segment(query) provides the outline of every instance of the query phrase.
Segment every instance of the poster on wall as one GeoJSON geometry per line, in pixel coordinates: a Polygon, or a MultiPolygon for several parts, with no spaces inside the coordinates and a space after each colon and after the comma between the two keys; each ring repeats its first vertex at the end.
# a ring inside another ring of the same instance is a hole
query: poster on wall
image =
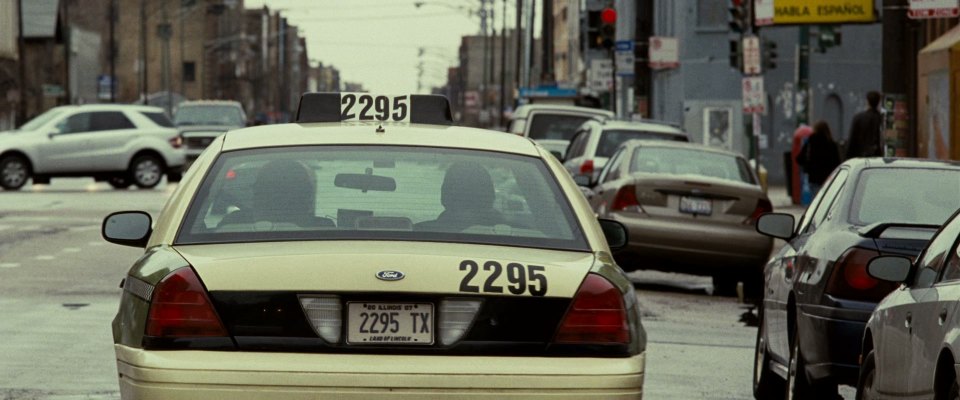
{"type": "MultiPolygon", "coordinates": [[[[927,115],[927,151],[926,157],[937,159],[950,159],[950,90],[951,86],[948,71],[942,71],[928,75],[929,101],[929,109],[927,115]]],[[[885,138],[888,143],[894,138],[897,130],[897,98],[887,97],[885,104],[888,121],[885,134],[885,138]]],[[[901,99],[902,107],[906,113],[906,104],[901,99]]],[[[906,115],[904,117],[903,125],[906,125],[906,115]]]]}
{"type": "Polygon", "coordinates": [[[733,110],[728,107],[706,107],[703,109],[704,133],[704,144],[711,146],[728,150],[732,150],[733,145],[732,140],[732,128],[733,110]]]}

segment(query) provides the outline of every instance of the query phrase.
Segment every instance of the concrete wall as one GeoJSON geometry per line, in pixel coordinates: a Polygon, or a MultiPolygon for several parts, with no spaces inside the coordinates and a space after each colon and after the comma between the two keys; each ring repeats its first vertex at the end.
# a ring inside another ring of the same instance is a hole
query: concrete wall
{"type": "MultiPolygon", "coordinates": [[[[677,36],[680,41],[680,68],[654,72],[652,118],[680,122],[696,142],[705,142],[704,108],[728,108],[732,110],[731,149],[747,155],[750,142],[744,132],[744,116],[741,110],[741,74],[729,66],[729,40],[738,37],[729,32],[726,22],[726,3],[718,7],[723,16],[711,16],[699,7],[716,0],[654,0],[656,11],[654,29],[657,36],[677,36]]],[[[846,140],[853,114],[865,107],[865,92],[879,89],[881,82],[881,24],[847,25],[841,27],[843,45],[829,49],[824,53],[812,52],[810,68],[811,121],[825,118],[830,124],[836,140],[846,140]]],[[[778,48],[778,68],[765,72],[765,88],[768,100],[767,113],[762,116],[762,133],[766,138],[767,147],[761,150],[761,161],[769,171],[770,183],[784,183],[783,152],[788,151],[796,125],[797,103],[805,98],[794,90],[796,51],[799,29],[795,27],[763,27],[761,38],[775,40],[778,48]]],[[[811,46],[816,49],[816,38],[811,36],[811,46]]],[[[816,34],[817,28],[812,26],[811,33],[816,34]]]]}

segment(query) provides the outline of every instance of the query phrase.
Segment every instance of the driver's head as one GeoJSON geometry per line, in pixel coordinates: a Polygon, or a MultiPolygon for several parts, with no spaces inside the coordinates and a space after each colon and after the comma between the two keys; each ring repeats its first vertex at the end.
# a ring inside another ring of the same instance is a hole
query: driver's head
{"type": "Polygon", "coordinates": [[[259,219],[277,222],[302,222],[303,218],[315,216],[315,181],[311,172],[299,162],[287,160],[277,160],[269,162],[260,168],[253,191],[253,204],[259,219]]]}
{"type": "Polygon", "coordinates": [[[454,164],[446,171],[441,190],[441,203],[447,211],[464,211],[487,210],[492,209],[495,195],[492,179],[488,171],[479,164],[467,162],[454,164]]]}

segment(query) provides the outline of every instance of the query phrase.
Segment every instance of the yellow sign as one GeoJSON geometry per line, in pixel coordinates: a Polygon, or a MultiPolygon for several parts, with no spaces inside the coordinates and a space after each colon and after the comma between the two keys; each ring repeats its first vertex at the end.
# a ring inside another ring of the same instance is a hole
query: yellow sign
{"type": "Polygon", "coordinates": [[[791,24],[827,24],[850,23],[867,23],[876,21],[876,16],[874,8],[874,0],[774,0],[774,24],[778,25],[791,24]]]}

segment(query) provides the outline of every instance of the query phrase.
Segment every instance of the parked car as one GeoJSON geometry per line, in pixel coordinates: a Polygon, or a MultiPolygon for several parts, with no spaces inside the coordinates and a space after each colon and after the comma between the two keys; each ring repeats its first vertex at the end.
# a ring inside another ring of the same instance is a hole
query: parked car
{"type": "MultiPolygon", "coordinates": [[[[862,360],[857,399],[909,399],[926,398],[954,400],[960,398],[960,387],[956,368],[960,359],[960,337],[956,334],[960,323],[960,229],[960,213],[955,213],[932,239],[916,260],[900,256],[885,256],[872,259],[866,269],[872,278],[902,285],[887,296],[878,304],[867,323],[861,353],[862,360]]],[[[959,196],[960,182],[954,179],[943,184],[953,186],[953,200],[959,196]]]]}
{"type": "Polygon", "coordinates": [[[0,185],[6,190],[19,190],[30,178],[35,183],[48,183],[52,177],[86,176],[101,181],[107,181],[116,188],[128,188],[132,183],[141,188],[156,187],[165,173],[170,181],[178,181],[185,161],[179,134],[161,108],[133,105],[104,104],[55,107],[31,120],[16,130],[0,133],[0,185]]]}
{"type": "Polygon", "coordinates": [[[595,182],[606,163],[622,143],[632,139],[663,140],[689,142],[689,137],[684,131],[675,126],[663,123],[646,121],[640,122],[609,120],[589,120],[578,129],[572,139],[563,158],[564,165],[567,170],[575,179],[579,179],[583,182],[595,182]]]}
{"type": "Polygon", "coordinates": [[[618,264],[627,271],[639,269],[654,269],[711,276],[717,294],[733,294],[740,280],[755,291],[760,285],[761,268],[771,252],[772,240],[757,233],[753,226],[754,220],[763,213],[772,211],[772,205],[743,157],[735,153],[702,145],[672,141],[631,140],[622,144],[599,176],[597,186],[585,192],[592,207],[599,217],[612,219],[626,225],[630,235],[629,245],[615,254],[618,264]]]}
{"type": "Polygon", "coordinates": [[[867,264],[872,258],[883,255],[916,256],[941,224],[960,206],[960,164],[926,160],[879,158],[857,158],[846,161],[836,169],[795,226],[793,216],[789,214],[766,214],[757,221],[757,231],[788,241],[783,249],[768,262],[764,270],[764,293],[755,356],[754,390],[758,399],[780,394],[785,379],[787,393],[794,398],[829,398],[836,395],[838,384],[855,385],[858,377],[860,348],[866,323],[878,302],[895,288],[896,284],[876,280],[867,274],[867,264]]]}
{"type": "Polygon", "coordinates": [[[236,101],[214,100],[198,100],[196,101],[186,101],[179,104],[174,114],[174,122],[180,132],[185,148],[188,167],[215,138],[230,130],[245,127],[247,119],[241,104],[236,101]]]}
{"type": "Polygon", "coordinates": [[[600,109],[574,106],[545,104],[529,104],[520,106],[513,113],[508,131],[512,133],[533,139],[559,159],[565,154],[568,145],[579,127],[585,122],[592,119],[609,119],[615,117],[612,112],[600,109]]]}

